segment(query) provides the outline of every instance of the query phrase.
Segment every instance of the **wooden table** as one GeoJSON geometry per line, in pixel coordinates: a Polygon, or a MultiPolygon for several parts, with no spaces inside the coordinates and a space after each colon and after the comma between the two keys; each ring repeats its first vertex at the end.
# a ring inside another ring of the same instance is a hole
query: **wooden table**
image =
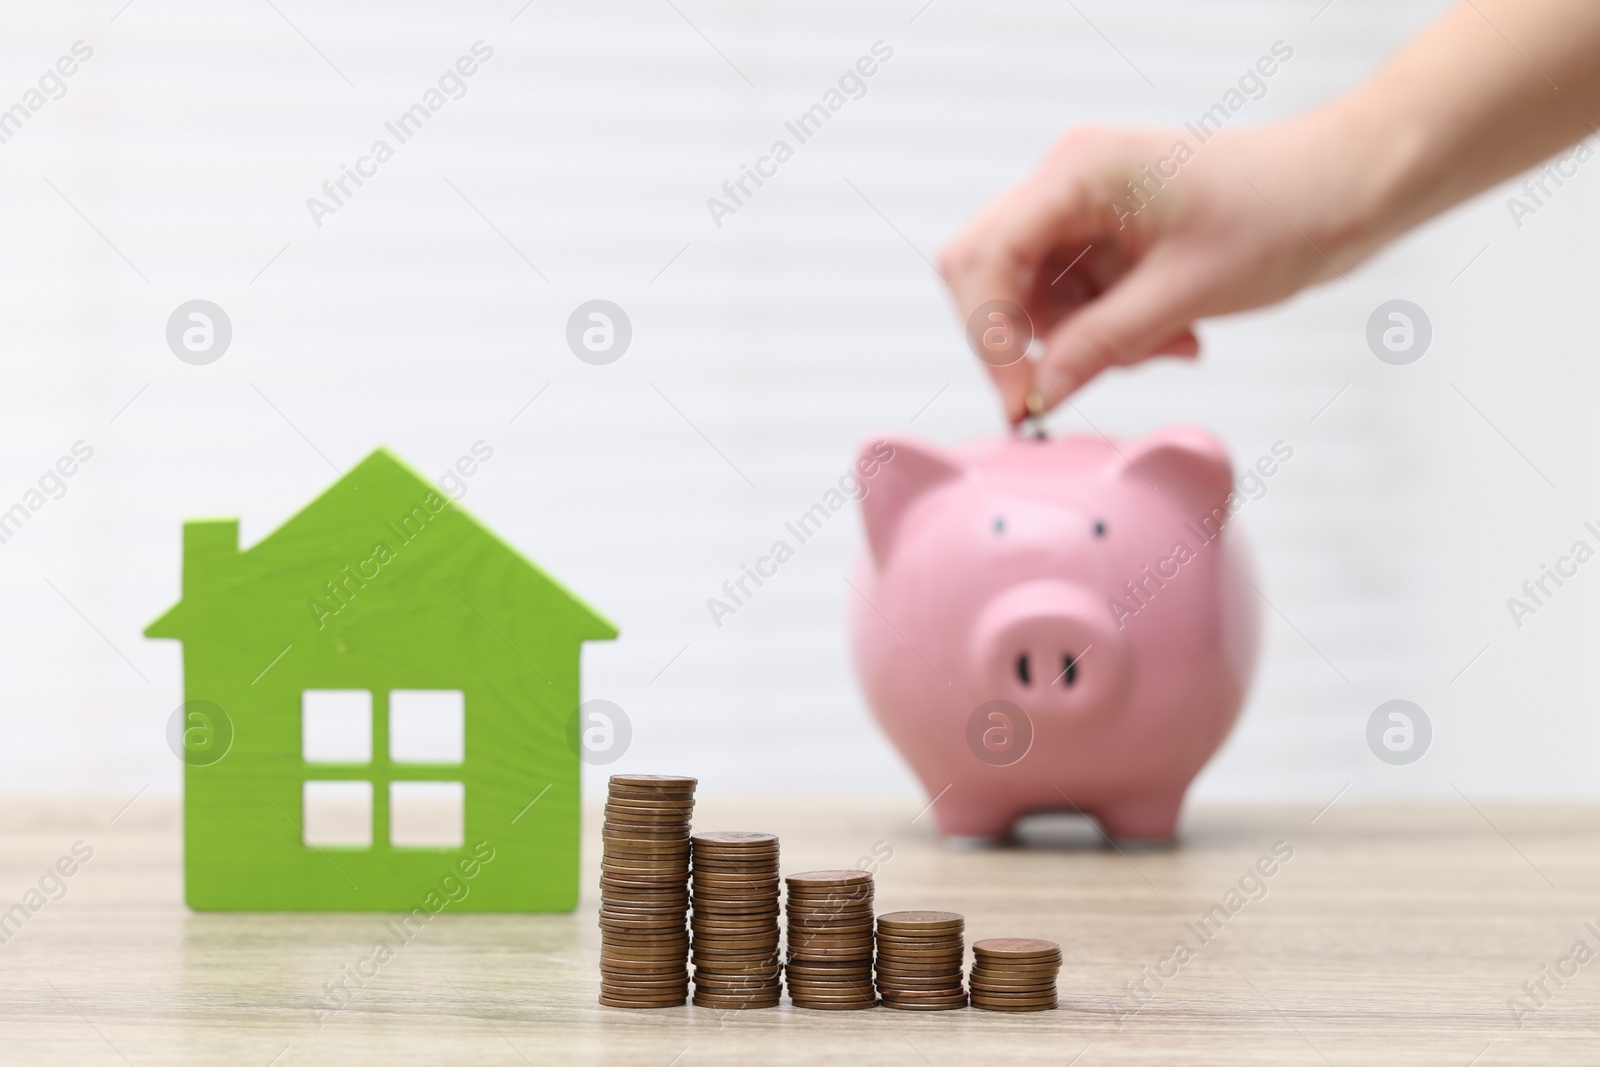
{"type": "MultiPolygon", "coordinates": [[[[965,913],[969,937],[1040,936],[1063,943],[1062,1010],[1033,1014],[804,1011],[790,1007],[735,1013],[685,1007],[647,1012],[598,1007],[594,889],[574,916],[439,916],[361,986],[346,1009],[318,1017],[326,986],[371,954],[387,916],[192,914],[182,905],[177,804],[145,795],[117,815],[126,799],[8,802],[0,819],[0,908],[8,908],[79,840],[94,853],[0,950],[0,1061],[7,1063],[276,1065],[602,1063],[653,1065],[805,1063],[941,1064],[1078,1063],[1503,1065],[1600,1062],[1600,959],[1579,963],[1575,941],[1600,954],[1600,809],[1457,804],[1432,807],[1265,807],[1191,809],[1178,850],[1126,854],[1082,840],[978,853],[949,851],[934,838],[918,800],[701,799],[696,824],[701,829],[766,829],[782,835],[785,871],[844,866],[877,856],[879,908],[933,907],[965,913]],[[1528,1009],[1519,1026],[1507,1001],[1516,996],[1528,1009]],[[1264,856],[1272,876],[1245,877],[1264,856]],[[1530,997],[1524,984],[1542,982],[1550,994],[1530,997]]],[[[595,818],[590,813],[585,885],[596,884],[595,818]]]]}

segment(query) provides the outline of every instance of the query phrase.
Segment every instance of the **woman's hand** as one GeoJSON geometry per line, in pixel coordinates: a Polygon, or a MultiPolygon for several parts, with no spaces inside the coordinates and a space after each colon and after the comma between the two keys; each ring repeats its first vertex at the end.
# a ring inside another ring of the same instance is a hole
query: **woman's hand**
{"type": "Polygon", "coordinates": [[[972,341],[1000,388],[1006,415],[1015,424],[1034,405],[1047,411],[1107,367],[1132,364],[1157,355],[1196,356],[1200,347],[1193,328],[1198,318],[1265,305],[1350,267],[1350,252],[1358,245],[1376,181],[1345,175],[1358,162],[1372,169],[1371,159],[1342,161],[1317,142],[1319,120],[1303,120],[1270,129],[1213,136],[1203,143],[1190,131],[1135,131],[1083,128],[1067,134],[1023,183],[983,209],[942,251],[941,268],[972,341]],[[1023,308],[1043,349],[1037,360],[1022,357],[1015,344],[995,348],[1005,335],[986,331],[1010,325],[1005,309],[987,305],[999,300],[1023,308]]]}

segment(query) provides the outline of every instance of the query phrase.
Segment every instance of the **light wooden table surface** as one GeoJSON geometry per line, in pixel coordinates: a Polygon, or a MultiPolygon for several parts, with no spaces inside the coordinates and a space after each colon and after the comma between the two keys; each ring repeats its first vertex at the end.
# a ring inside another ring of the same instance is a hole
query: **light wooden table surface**
{"type": "MultiPolygon", "coordinates": [[[[573,916],[439,916],[361,987],[349,1008],[318,1020],[325,985],[370,955],[387,916],[190,914],[182,904],[177,804],[144,796],[110,822],[125,799],[8,802],[0,815],[0,909],[8,908],[80,839],[94,854],[0,951],[0,1063],[102,1064],[568,1064],[964,1063],[1405,1064],[1458,1065],[1600,1063],[1600,959],[1580,966],[1574,942],[1600,952],[1600,808],[1455,805],[1373,808],[1342,801],[1329,808],[1191,808],[1179,849],[1139,854],[1056,842],[982,853],[946,851],[916,815],[919,802],[701,798],[698,829],[766,829],[782,835],[784,871],[846,866],[877,854],[880,910],[923,906],[964,912],[970,936],[1043,936],[1063,943],[1062,1010],[1033,1014],[802,1011],[791,1007],[732,1013],[686,1007],[644,1013],[599,1007],[594,889],[573,916]],[[1191,927],[1281,840],[1293,853],[1204,943],[1191,927]],[[1521,996],[1531,1011],[1519,1026],[1507,1002],[1521,996]],[[1124,994],[1140,978],[1151,992],[1141,1005],[1124,994]],[[1182,939],[1194,955],[1178,967],[1171,950],[1182,939]],[[1523,983],[1542,981],[1551,994],[1529,999],[1523,983]]],[[[595,885],[597,820],[590,814],[585,883],[595,885]]]]}

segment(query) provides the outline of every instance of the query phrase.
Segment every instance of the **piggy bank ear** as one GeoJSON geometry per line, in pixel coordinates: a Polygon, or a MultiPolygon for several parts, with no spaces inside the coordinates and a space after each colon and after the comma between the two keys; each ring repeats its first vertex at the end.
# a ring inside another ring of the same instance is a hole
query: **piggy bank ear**
{"type": "Polygon", "coordinates": [[[875,564],[881,568],[887,561],[898,536],[901,520],[918,499],[932,489],[965,473],[958,461],[932,446],[906,438],[882,437],[868,440],[860,446],[856,469],[866,490],[861,501],[867,536],[875,564]]]}
{"type": "Polygon", "coordinates": [[[1221,441],[1208,432],[1193,427],[1171,427],[1148,435],[1123,446],[1121,455],[1114,461],[1114,474],[1121,479],[1148,483],[1178,499],[1192,518],[1206,516],[1222,505],[1233,489],[1233,476],[1230,459],[1221,441]]]}

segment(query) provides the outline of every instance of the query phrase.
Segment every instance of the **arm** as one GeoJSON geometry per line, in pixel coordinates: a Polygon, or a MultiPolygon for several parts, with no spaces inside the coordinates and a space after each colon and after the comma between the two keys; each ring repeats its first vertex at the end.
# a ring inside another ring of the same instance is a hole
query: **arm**
{"type": "Polygon", "coordinates": [[[1045,349],[1040,359],[989,367],[1013,423],[1027,413],[1029,392],[1048,410],[1108,366],[1126,365],[1160,354],[1195,356],[1199,347],[1192,325],[1200,318],[1256,308],[1347,271],[1404,231],[1597,130],[1600,120],[1600,4],[1590,0],[1469,0],[1441,17],[1362,88],[1314,112],[1271,127],[1216,135],[1201,145],[1186,131],[1073,130],[1022,184],[986,207],[946,246],[940,265],[964,321],[985,301],[1008,300],[1025,308],[1045,349]],[[1145,178],[1143,198],[1127,191],[1182,139],[1192,153],[1159,188],[1145,178]]]}

